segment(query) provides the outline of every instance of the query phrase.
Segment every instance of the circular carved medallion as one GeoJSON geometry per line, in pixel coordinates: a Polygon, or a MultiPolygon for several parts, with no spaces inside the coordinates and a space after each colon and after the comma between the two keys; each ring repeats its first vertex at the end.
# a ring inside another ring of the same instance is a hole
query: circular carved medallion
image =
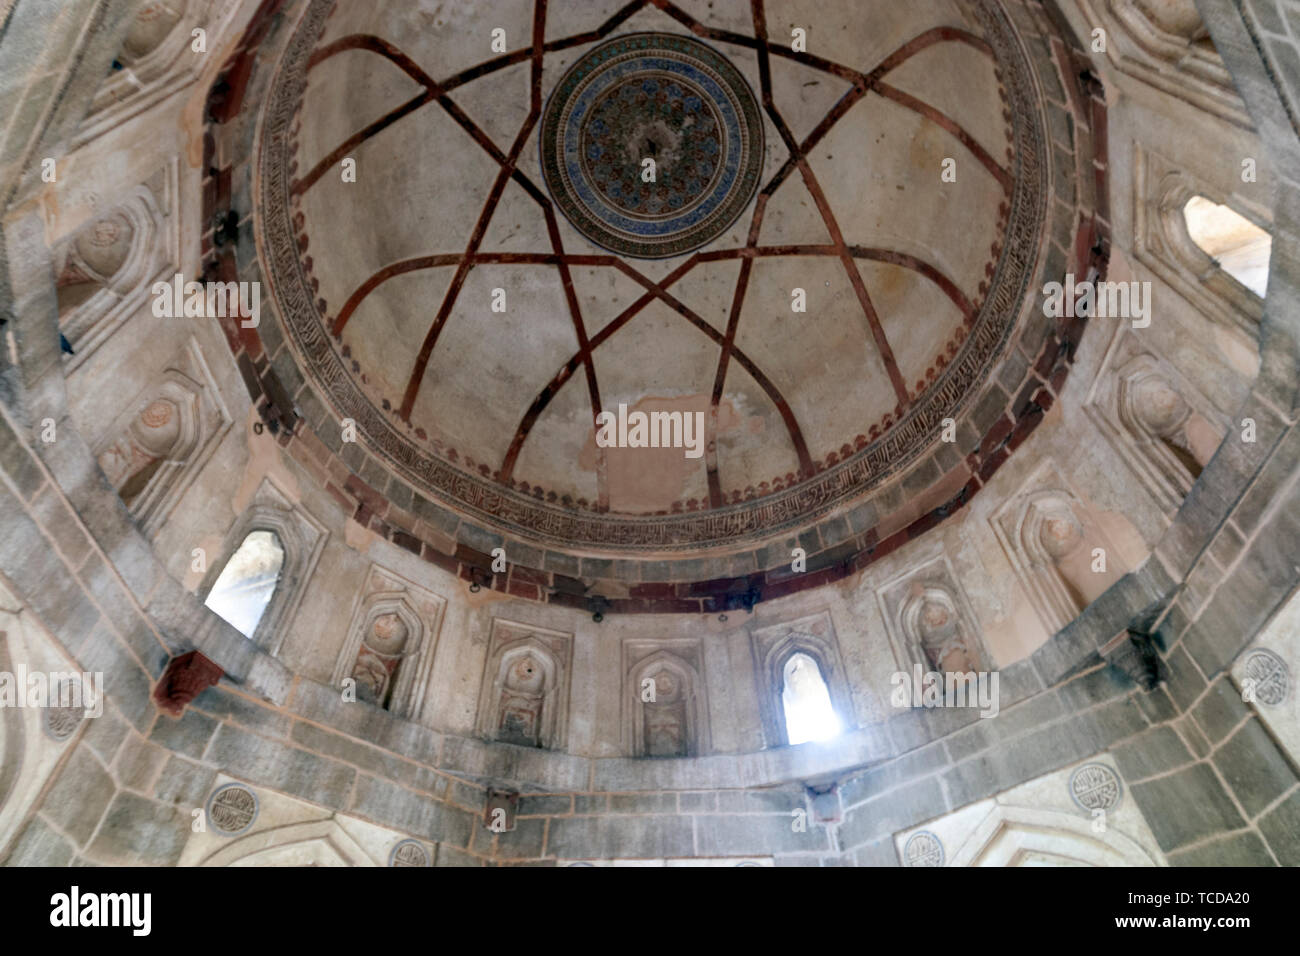
{"type": "Polygon", "coordinates": [[[1099,809],[1106,810],[1114,809],[1118,804],[1122,795],[1122,786],[1118,777],[1112,769],[1102,764],[1089,764],[1075,770],[1069,781],[1069,788],[1071,796],[1077,805],[1088,811],[1099,809]]]}
{"type": "Polygon", "coordinates": [[[57,741],[61,742],[71,737],[85,717],[86,709],[80,693],[79,680],[64,680],[51,689],[51,699],[44,715],[44,725],[47,735],[57,741]],[[58,706],[60,701],[74,701],[79,703],[71,706],[58,706]]]}
{"type": "Polygon", "coordinates": [[[162,399],[151,402],[141,413],[140,418],[142,423],[146,426],[154,429],[161,428],[171,422],[176,407],[170,402],[162,399]]]}
{"type": "Polygon", "coordinates": [[[569,221],[592,242],[618,253],[645,258],[676,256],[694,250],[725,232],[755,195],[763,163],[763,125],[756,98],[740,72],[715,50],[691,38],[672,34],[642,33],[618,37],[592,49],[566,72],[550,97],[542,121],[542,173],[554,199],[569,221]]]}
{"type": "Polygon", "coordinates": [[[911,867],[941,867],[945,859],[944,849],[942,844],[936,836],[928,831],[919,831],[911,836],[906,842],[904,849],[904,866],[911,867]]]}
{"type": "Polygon", "coordinates": [[[406,839],[395,845],[390,855],[389,862],[389,867],[429,867],[431,863],[428,852],[424,845],[415,840],[406,839]]]}
{"type": "Polygon", "coordinates": [[[1289,682],[1289,673],[1285,661],[1273,652],[1265,649],[1256,649],[1247,656],[1242,674],[1244,679],[1252,681],[1254,686],[1255,699],[1261,703],[1272,706],[1282,703],[1286,698],[1289,682]]]}
{"type": "Polygon", "coordinates": [[[234,836],[242,834],[250,828],[255,820],[258,812],[258,800],[251,790],[240,784],[227,784],[217,790],[209,800],[207,817],[215,830],[225,836],[234,836]]]}

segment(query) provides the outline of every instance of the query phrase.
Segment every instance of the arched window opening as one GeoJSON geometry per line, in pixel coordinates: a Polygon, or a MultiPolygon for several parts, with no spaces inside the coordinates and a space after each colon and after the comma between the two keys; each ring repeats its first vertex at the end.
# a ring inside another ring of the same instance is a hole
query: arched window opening
{"type": "Polygon", "coordinates": [[[1214,259],[1222,270],[1261,298],[1266,296],[1271,248],[1271,235],[1225,205],[1217,204],[1202,196],[1194,196],[1184,205],[1183,212],[1189,234],[1195,244],[1214,259]]]}
{"type": "Polygon", "coordinates": [[[831,703],[829,690],[817,663],[809,654],[797,653],[789,658],[783,669],[784,679],[782,697],[788,743],[792,745],[815,740],[825,740],[837,735],[841,729],[840,721],[831,703]]]}
{"type": "Polygon", "coordinates": [[[248,534],[222,570],[205,601],[205,605],[241,632],[245,637],[252,638],[275,592],[285,560],[285,551],[279,538],[273,531],[257,530],[248,534]]]}

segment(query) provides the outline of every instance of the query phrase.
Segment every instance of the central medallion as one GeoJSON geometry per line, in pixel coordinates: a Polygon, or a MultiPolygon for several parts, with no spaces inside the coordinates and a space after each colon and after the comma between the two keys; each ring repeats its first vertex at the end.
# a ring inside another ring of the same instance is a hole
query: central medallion
{"type": "Polygon", "coordinates": [[[569,68],[552,92],[541,123],[541,170],[554,201],[575,228],[594,243],[619,254],[642,258],[664,258],[692,251],[716,238],[731,226],[756,193],[763,163],[763,126],[757,100],[741,73],[713,48],[683,35],[640,33],[618,37],[593,48],[569,68]]]}

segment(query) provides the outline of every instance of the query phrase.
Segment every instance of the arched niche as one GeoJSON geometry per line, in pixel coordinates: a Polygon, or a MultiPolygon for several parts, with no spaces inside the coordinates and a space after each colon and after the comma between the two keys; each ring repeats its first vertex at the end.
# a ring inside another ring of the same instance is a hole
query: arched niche
{"type": "Polygon", "coordinates": [[[414,678],[413,664],[418,657],[424,638],[424,628],[415,612],[399,596],[383,597],[371,605],[361,623],[359,648],[351,674],[357,681],[358,699],[366,699],[380,707],[401,714],[408,713],[409,697],[414,678]]]}
{"type": "Polygon", "coordinates": [[[182,474],[205,439],[201,392],[204,388],[174,368],[164,373],[161,382],[145,391],[116,421],[111,440],[96,449],[96,460],[132,515],[139,521],[146,534],[156,530],[178,499],[182,474]]]}
{"type": "Polygon", "coordinates": [[[571,643],[570,636],[531,631],[520,625],[494,623],[494,632],[481,686],[477,727],[481,736],[491,740],[544,749],[562,749],[567,739],[567,728],[571,643]]]}
{"type": "Polygon", "coordinates": [[[903,634],[910,664],[921,664],[925,670],[943,673],[970,673],[988,669],[983,651],[967,623],[955,597],[945,587],[920,586],[904,603],[900,611],[900,627],[903,634]]]}
{"type": "Polygon", "coordinates": [[[1053,490],[1033,494],[1025,504],[1020,519],[1017,539],[1033,574],[1032,590],[1039,597],[1042,607],[1047,610],[1050,630],[1057,631],[1073,620],[1100,590],[1087,584],[1092,547],[1075,500],[1068,492],[1053,490]]]}
{"type": "Polygon", "coordinates": [[[1112,342],[1084,406],[1087,415],[1133,472],[1166,520],[1172,519],[1228,432],[1231,421],[1170,362],[1139,344],[1135,333],[1120,328],[1112,342]]]}
{"type": "Polygon", "coordinates": [[[630,755],[642,757],[678,757],[697,756],[709,750],[708,715],[701,676],[695,667],[672,651],[660,649],[637,661],[627,673],[624,695],[630,706],[625,709],[625,724],[628,728],[630,755]]]}
{"type": "Polygon", "coordinates": [[[335,667],[332,682],[336,687],[349,677],[356,682],[357,698],[403,717],[418,718],[426,696],[443,605],[442,600],[409,587],[400,587],[396,576],[372,568],[335,667]]]}
{"type": "Polygon", "coordinates": [[[1250,128],[1251,119],[1236,89],[1230,73],[1215,48],[1193,0],[1078,0],[1081,11],[1089,23],[1105,28],[1106,54],[1125,72],[1168,94],[1245,128],[1250,128]]]}
{"type": "Polygon", "coordinates": [[[93,447],[94,459],[146,537],[156,536],[234,423],[197,341],[191,338],[166,365],[163,372],[115,408],[120,409],[112,419],[100,419],[102,401],[93,394],[82,396],[82,406],[76,417],[83,433],[100,435],[93,447]]]}
{"type": "Polygon", "coordinates": [[[65,358],[69,372],[79,367],[127,321],[150,303],[152,285],[161,276],[170,279],[174,264],[175,226],[171,218],[171,206],[175,192],[175,170],[160,170],[149,183],[136,186],[116,206],[97,214],[54,250],[59,329],[73,351],[65,358]]]}
{"type": "MultiPolygon", "coordinates": [[[[989,670],[993,665],[993,656],[986,644],[977,616],[946,549],[935,542],[909,560],[907,566],[877,589],[877,596],[895,662],[899,668],[910,672],[918,665],[923,671],[944,670],[939,665],[957,644],[964,648],[963,655],[971,666],[962,672],[989,670]]],[[[949,659],[949,666],[957,666],[958,660],[949,659]]]]}
{"type": "Polygon", "coordinates": [[[1022,587],[1050,635],[1061,631],[1126,571],[1115,547],[1095,517],[1068,485],[1055,464],[1049,461],[1040,466],[1017,494],[1000,506],[992,520],[994,531],[1022,587]]]}
{"type": "Polygon", "coordinates": [[[125,121],[193,82],[202,72],[209,56],[216,55],[222,41],[221,32],[238,14],[238,5],[221,0],[144,0],[137,4],[136,12],[111,67],[95,93],[88,112],[77,131],[73,144],[74,148],[121,125],[125,121]],[[195,49],[194,29],[205,30],[203,52],[195,49]]]}
{"type": "Polygon", "coordinates": [[[1201,412],[1201,403],[1167,366],[1149,355],[1139,355],[1117,372],[1117,410],[1120,422],[1143,455],[1177,493],[1180,502],[1213,456],[1222,440],[1225,429],[1222,423],[1211,419],[1212,412],[1201,412]]]}

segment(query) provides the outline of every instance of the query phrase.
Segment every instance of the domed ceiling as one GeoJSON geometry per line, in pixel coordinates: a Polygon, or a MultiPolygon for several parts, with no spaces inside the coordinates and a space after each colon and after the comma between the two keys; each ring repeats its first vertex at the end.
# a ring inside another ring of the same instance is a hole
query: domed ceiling
{"type": "Polygon", "coordinates": [[[888,481],[938,442],[945,418],[959,418],[1003,354],[1037,262],[1051,186],[1033,78],[1010,21],[993,0],[633,4],[515,0],[486,3],[309,3],[277,71],[260,129],[259,250],[296,362],[339,419],[354,419],[360,444],[411,487],[487,527],[548,544],[625,552],[719,547],[811,523],[888,481]],[[618,413],[676,413],[705,430],[697,450],[680,447],[603,447],[596,425],[618,413]]]}

